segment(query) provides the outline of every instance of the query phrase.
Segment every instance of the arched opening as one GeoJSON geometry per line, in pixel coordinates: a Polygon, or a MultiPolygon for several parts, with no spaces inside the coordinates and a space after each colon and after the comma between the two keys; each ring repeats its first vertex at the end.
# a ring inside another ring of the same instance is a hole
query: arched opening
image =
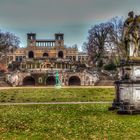
{"type": "Polygon", "coordinates": [[[24,78],[23,81],[23,85],[26,86],[35,86],[35,79],[33,77],[29,76],[28,76],[24,78]]]}
{"type": "Polygon", "coordinates": [[[54,86],[56,82],[55,81],[55,77],[53,76],[49,76],[46,80],[46,85],[49,86],[54,86]]]}
{"type": "Polygon", "coordinates": [[[49,56],[48,53],[43,53],[43,57],[48,57],[49,56]]]}
{"type": "Polygon", "coordinates": [[[33,51],[29,51],[28,56],[28,58],[34,58],[34,52],[33,51]]]}
{"type": "Polygon", "coordinates": [[[72,86],[80,86],[81,85],[81,81],[79,77],[77,76],[73,76],[69,78],[69,85],[72,86]]]}
{"type": "Polygon", "coordinates": [[[58,57],[61,58],[63,58],[63,51],[59,51],[58,53],[58,57]]]}

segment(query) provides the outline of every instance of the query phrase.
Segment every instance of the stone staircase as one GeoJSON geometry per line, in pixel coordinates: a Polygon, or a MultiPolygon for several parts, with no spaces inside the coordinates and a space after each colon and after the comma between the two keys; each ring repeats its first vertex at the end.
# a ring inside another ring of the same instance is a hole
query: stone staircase
{"type": "Polygon", "coordinates": [[[5,80],[5,76],[0,76],[0,87],[10,87],[10,86],[5,80]]]}
{"type": "Polygon", "coordinates": [[[114,86],[114,81],[115,81],[113,77],[111,77],[109,72],[103,71],[99,73],[99,78],[100,80],[94,85],[97,86],[114,86]]]}
{"type": "Polygon", "coordinates": [[[114,86],[114,80],[101,80],[94,85],[96,86],[114,86]]]}

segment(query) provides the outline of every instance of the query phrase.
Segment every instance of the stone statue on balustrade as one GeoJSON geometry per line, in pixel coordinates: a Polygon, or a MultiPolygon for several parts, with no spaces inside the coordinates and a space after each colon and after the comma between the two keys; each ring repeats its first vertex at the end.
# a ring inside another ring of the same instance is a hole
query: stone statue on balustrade
{"type": "Polygon", "coordinates": [[[122,40],[124,43],[125,48],[128,59],[129,58],[139,57],[140,43],[140,16],[134,15],[133,11],[132,11],[128,13],[128,17],[129,16],[124,23],[123,31],[122,40]]]}

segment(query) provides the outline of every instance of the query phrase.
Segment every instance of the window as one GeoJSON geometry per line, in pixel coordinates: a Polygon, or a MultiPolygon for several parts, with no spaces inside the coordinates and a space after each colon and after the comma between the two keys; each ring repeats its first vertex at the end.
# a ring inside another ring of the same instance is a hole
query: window
{"type": "Polygon", "coordinates": [[[34,52],[33,51],[29,51],[28,54],[28,58],[34,58],[34,52]]]}
{"type": "Polygon", "coordinates": [[[18,61],[18,56],[16,56],[16,61],[18,61]]]}
{"type": "Polygon", "coordinates": [[[22,56],[19,56],[19,61],[22,61],[22,56]]]}
{"type": "Polygon", "coordinates": [[[74,55],[73,57],[73,61],[76,61],[76,57],[74,55]]]}
{"type": "Polygon", "coordinates": [[[63,51],[59,51],[58,53],[58,57],[61,58],[65,57],[64,56],[63,51]]]}
{"type": "Polygon", "coordinates": [[[43,57],[48,57],[50,55],[47,53],[43,53],[43,57]]]}
{"type": "Polygon", "coordinates": [[[38,82],[41,83],[43,82],[42,77],[39,77],[38,82]]]}

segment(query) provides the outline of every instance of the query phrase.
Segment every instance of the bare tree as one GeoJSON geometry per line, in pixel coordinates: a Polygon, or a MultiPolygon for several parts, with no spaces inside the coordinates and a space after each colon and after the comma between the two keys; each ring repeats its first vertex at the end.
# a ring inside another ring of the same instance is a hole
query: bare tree
{"type": "Polygon", "coordinates": [[[111,20],[104,23],[101,23],[92,27],[88,32],[88,41],[84,43],[83,44],[83,49],[86,49],[90,57],[90,60],[94,63],[92,64],[96,64],[96,66],[101,66],[103,65],[102,61],[106,59],[103,59],[108,57],[110,61],[116,61],[117,64],[120,59],[121,59],[122,55],[124,55],[125,51],[124,50],[124,45],[122,41],[123,20],[122,18],[114,17],[116,18],[112,18],[111,20]]]}
{"type": "Polygon", "coordinates": [[[109,41],[111,45],[110,46],[111,56],[112,54],[113,59],[115,59],[116,63],[120,63],[119,62],[125,55],[126,57],[126,53],[123,41],[122,40],[122,35],[124,22],[123,18],[122,18],[117,17],[113,18],[109,21],[111,25],[112,30],[111,28],[110,32],[111,30],[110,35],[110,39],[109,41]],[[114,50],[116,51],[113,51],[114,50]]]}
{"type": "Polygon", "coordinates": [[[96,66],[102,67],[103,62],[103,58],[105,54],[105,47],[107,44],[109,39],[109,35],[111,31],[110,32],[111,28],[112,30],[110,22],[105,22],[107,23],[102,23],[98,25],[96,25],[89,30],[88,33],[89,34],[88,37],[88,42],[83,44],[85,45],[83,46],[86,46],[86,48],[90,57],[90,60],[93,61],[94,64],[96,64],[96,66]]]}
{"type": "Polygon", "coordinates": [[[15,49],[19,47],[20,40],[19,37],[18,37],[12,33],[8,32],[1,32],[0,30],[0,50],[1,52],[5,52],[5,50],[8,51],[15,49]]]}
{"type": "Polygon", "coordinates": [[[19,47],[20,41],[19,37],[18,37],[12,33],[8,32],[4,32],[0,31],[0,52],[3,56],[4,53],[5,57],[5,61],[7,66],[7,54],[8,52],[12,52],[17,48],[19,47]]]}

